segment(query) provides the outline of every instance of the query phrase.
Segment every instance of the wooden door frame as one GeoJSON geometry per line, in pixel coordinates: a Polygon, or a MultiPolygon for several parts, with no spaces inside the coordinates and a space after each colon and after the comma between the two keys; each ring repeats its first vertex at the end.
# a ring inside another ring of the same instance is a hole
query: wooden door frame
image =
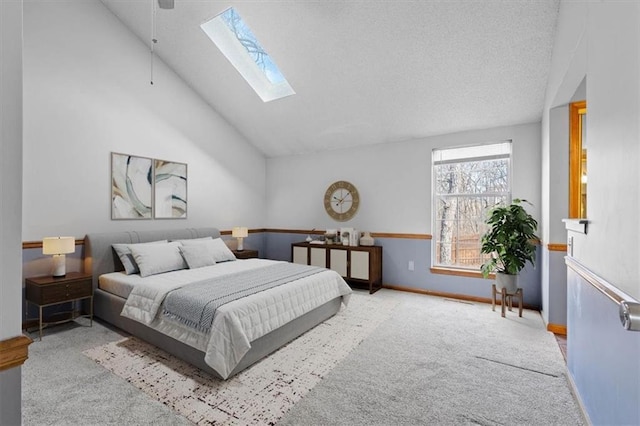
{"type": "Polygon", "coordinates": [[[580,218],[581,207],[582,163],[583,156],[582,153],[582,136],[581,115],[585,115],[587,110],[586,101],[577,101],[569,104],[569,204],[569,218],[580,218]]]}

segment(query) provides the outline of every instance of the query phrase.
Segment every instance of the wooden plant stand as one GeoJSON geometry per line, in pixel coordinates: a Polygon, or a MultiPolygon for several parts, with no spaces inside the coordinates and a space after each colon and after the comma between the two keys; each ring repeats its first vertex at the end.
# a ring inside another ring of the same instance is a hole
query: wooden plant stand
{"type": "MultiPolygon", "coordinates": [[[[515,296],[518,300],[519,317],[522,317],[523,307],[523,292],[522,288],[518,288],[515,293],[511,294],[506,292],[506,288],[502,288],[500,293],[501,295],[501,316],[505,318],[505,308],[508,302],[508,310],[512,311],[513,303],[513,299],[515,296]]],[[[492,311],[495,311],[496,299],[498,292],[495,284],[492,284],[492,311]]]]}

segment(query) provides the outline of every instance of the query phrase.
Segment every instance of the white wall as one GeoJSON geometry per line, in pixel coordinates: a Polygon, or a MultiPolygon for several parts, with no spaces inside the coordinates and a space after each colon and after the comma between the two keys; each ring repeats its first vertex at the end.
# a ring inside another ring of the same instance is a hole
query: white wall
{"type": "Polygon", "coordinates": [[[543,262],[541,274],[542,292],[542,314],[545,324],[566,325],[566,266],[564,260],[564,253],[550,252],[547,244],[565,243],[566,239],[565,225],[561,220],[568,217],[569,183],[568,179],[569,173],[569,106],[565,104],[545,111],[545,125],[548,131],[543,140],[543,159],[542,163],[543,181],[543,222],[542,226],[543,254],[543,262]]]}
{"type": "Polygon", "coordinates": [[[30,1],[25,4],[24,79],[24,167],[23,240],[35,240],[54,235],[71,235],[81,238],[88,232],[206,226],[215,226],[226,229],[239,224],[251,227],[262,226],[265,207],[265,161],[263,156],[158,59],[154,68],[154,86],[150,85],[150,55],[146,46],[97,0],[75,0],[71,1],[30,1]],[[110,186],[110,152],[117,152],[188,163],[188,218],[184,220],[111,221],[110,186]]]}
{"type": "Polygon", "coordinates": [[[2,1],[0,5],[0,68],[0,149],[0,189],[1,193],[0,218],[0,340],[21,335],[20,311],[21,305],[21,251],[22,165],[22,1],[2,1]]]}
{"type": "Polygon", "coordinates": [[[542,186],[541,190],[542,202],[542,220],[540,233],[543,242],[542,283],[542,316],[546,324],[566,325],[566,274],[560,272],[566,269],[563,257],[557,252],[549,252],[547,244],[564,244],[567,240],[565,226],[561,219],[568,218],[569,141],[568,104],[577,93],[585,91],[583,83],[586,72],[586,22],[587,6],[585,2],[566,2],[561,2],[550,69],[545,97],[545,104],[542,120],[542,186]]]}
{"type": "Polygon", "coordinates": [[[587,163],[589,178],[587,189],[589,228],[579,260],[595,272],[624,291],[640,300],[640,228],[637,217],[640,207],[640,94],[640,2],[594,2],[589,4],[588,28],[587,81],[588,109],[587,132],[589,141],[587,163]]]}
{"type": "Polygon", "coordinates": [[[586,2],[565,2],[561,3],[554,47],[545,98],[545,107],[542,122],[542,150],[543,154],[542,169],[542,230],[541,235],[544,243],[566,243],[566,232],[562,219],[568,217],[568,163],[557,158],[568,158],[568,110],[565,120],[567,125],[566,130],[556,128],[560,120],[555,121],[556,130],[551,132],[549,116],[551,108],[568,104],[579,88],[586,74],[586,48],[587,44],[585,35],[587,7],[586,2]],[[571,19],[561,19],[566,16],[571,19]]]}
{"type": "MultiPolygon", "coordinates": [[[[3,0],[0,4],[0,201],[0,342],[21,335],[21,254],[22,141],[22,0],[3,0]]],[[[16,425],[21,423],[21,368],[17,367],[0,372],[0,424],[16,425]]]]}
{"type": "MultiPolygon", "coordinates": [[[[640,265],[640,231],[636,217],[640,208],[639,142],[640,136],[640,2],[599,1],[595,2],[562,2],[559,21],[564,28],[573,28],[577,33],[566,39],[581,37],[580,45],[584,47],[584,60],[552,64],[551,72],[562,82],[555,90],[547,92],[547,98],[558,102],[567,101],[581,75],[586,76],[588,154],[587,159],[588,179],[587,191],[589,224],[587,234],[572,232],[574,258],[588,269],[631,296],[640,299],[640,265]]],[[[638,405],[640,393],[640,334],[623,330],[619,320],[619,307],[569,267],[568,272],[567,316],[568,348],[567,367],[578,396],[591,424],[640,424],[638,405]]],[[[554,55],[570,57],[575,51],[567,40],[556,42],[554,55]]]]}
{"type": "Polygon", "coordinates": [[[343,226],[378,232],[411,233],[431,234],[431,151],[436,148],[474,144],[509,139],[513,139],[513,197],[527,199],[535,205],[530,210],[536,218],[540,218],[540,138],[540,123],[528,124],[437,136],[406,142],[332,151],[317,154],[267,159],[267,226],[272,228],[323,229],[343,226]],[[323,196],[328,186],[336,180],[348,180],[357,187],[361,198],[359,211],[351,221],[340,224],[332,220],[326,213],[323,206],[323,196]]]}
{"type": "MultiPolygon", "coordinates": [[[[557,35],[547,93],[544,120],[549,118],[549,108],[569,102],[585,75],[588,113],[587,125],[588,147],[587,168],[590,174],[587,189],[589,227],[587,235],[574,234],[574,257],[594,272],[633,297],[640,298],[640,228],[636,219],[640,206],[640,172],[638,166],[640,158],[640,82],[640,2],[562,2],[561,7],[557,35]]],[[[555,148],[551,140],[551,151],[555,148]]],[[[554,224],[545,224],[548,228],[554,224]]]]}

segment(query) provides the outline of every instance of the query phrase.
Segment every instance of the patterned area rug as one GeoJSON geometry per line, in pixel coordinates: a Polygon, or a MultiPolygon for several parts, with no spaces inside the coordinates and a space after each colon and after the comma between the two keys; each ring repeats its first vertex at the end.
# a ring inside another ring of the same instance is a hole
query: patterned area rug
{"type": "Polygon", "coordinates": [[[226,381],[219,380],[157,348],[133,337],[87,350],[83,353],[117,375],[125,379],[149,395],[183,415],[196,424],[227,424],[231,425],[256,424],[274,424],[298,401],[302,398],[375,329],[388,318],[397,304],[395,300],[354,292],[347,308],[246,370],[226,381]]]}

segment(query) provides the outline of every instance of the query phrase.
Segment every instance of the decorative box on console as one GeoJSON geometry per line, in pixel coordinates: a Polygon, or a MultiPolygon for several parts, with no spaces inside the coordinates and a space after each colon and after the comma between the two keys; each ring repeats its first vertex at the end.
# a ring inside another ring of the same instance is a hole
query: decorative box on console
{"type": "MultiPolygon", "coordinates": [[[[359,244],[359,233],[356,229],[352,228],[341,228],[340,231],[340,235],[343,236],[347,233],[348,233],[347,245],[350,246],[358,246],[359,244]]],[[[342,240],[343,242],[343,246],[344,244],[344,236],[342,240]]]]}

